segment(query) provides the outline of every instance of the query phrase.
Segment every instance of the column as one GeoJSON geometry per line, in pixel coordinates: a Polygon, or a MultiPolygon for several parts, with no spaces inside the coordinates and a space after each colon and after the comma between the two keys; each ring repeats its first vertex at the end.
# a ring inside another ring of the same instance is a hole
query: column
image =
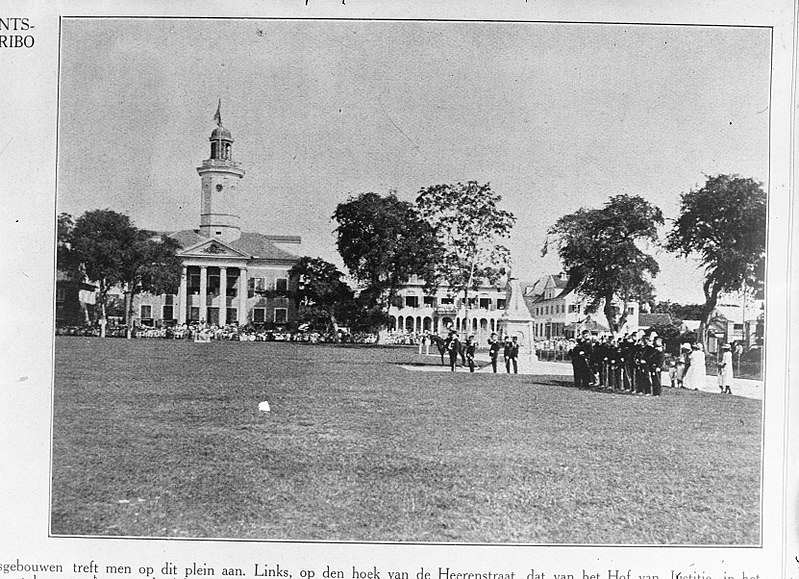
{"type": "Polygon", "coordinates": [[[247,308],[248,290],[248,280],[247,269],[243,267],[240,268],[238,295],[239,300],[238,311],[238,322],[239,326],[245,326],[248,322],[247,308]]]}
{"type": "Polygon", "coordinates": [[[178,324],[186,324],[187,305],[187,268],[184,264],[182,268],[178,301],[178,324]]]}
{"type": "Polygon", "coordinates": [[[219,323],[220,327],[226,325],[227,321],[226,314],[227,316],[227,295],[226,297],[227,289],[227,267],[220,267],[220,279],[219,312],[219,323]]]}
{"type": "Polygon", "coordinates": [[[203,265],[200,268],[200,279],[199,302],[199,320],[202,322],[207,322],[207,266],[203,265]]]}

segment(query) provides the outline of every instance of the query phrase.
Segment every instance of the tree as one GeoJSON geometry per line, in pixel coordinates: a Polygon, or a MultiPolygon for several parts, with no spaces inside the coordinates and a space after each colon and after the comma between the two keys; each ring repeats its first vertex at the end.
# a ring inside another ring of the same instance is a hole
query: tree
{"type": "Polygon", "coordinates": [[[99,313],[99,319],[102,337],[106,336],[108,292],[121,281],[120,265],[123,260],[124,249],[135,241],[137,231],[127,216],[108,209],[86,212],[76,220],[69,237],[69,244],[74,257],[85,278],[98,284],[97,302],[99,313]]]}
{"type": "Polygon", "coordinates": [[[125,299],[125,313],[126,337],[131,338],[134,296],[147,291],[154,294],[177,293],[180,282],[182,263],[177,254],[180,248],[177,241],[165,235],[158,237],[152,232],[145,230],[136,230],[132,243],[123,248],[122,260],[119,264],[119,276],[125,299]]]}
{"type": "Polygon", "coordinates": [[[344,274],[333,264],[319,258],[303,257],[291,268],[289,276],[298,280],[298,289],[293,294],[294,303],[300,314],[300,320],[324,331],[336,331],[339,321],[346,319],[349,308],[354,299],[353,291],[342,279],[344,274]]]}
{"type": "Polygon", "coordinates": [[[510,251],[499,240],[508,237],[515,222],[513,214],[498,207],[502,197],[490,189],[489,183],[482,185],[473,180],[464,184],[459,182],[454,185],[438,185],[421,189],[416,201],[420,214],[434,229],[444,249],[441,261],[437,263],[436,273],[440,281],[446,282],[453,294],[463,294],[466,311],[466,325],[470,308],[469,291],[476,290],[484,283],[495,284],[508,266],[510,251]]]}
{"type": "Polygon", "coordinates": [[[701,318],[702,304],[688,304],[684,305],[668,301],[659,301],[653,308],[652,313],[662,313],[669,314],[673,319],[684,320],[697,320],[701,318]]]}
{"type": "Polygon", "coordinates": [[[422,219],[412,204],[398,199],[394,191],[384,197],[370,192],[350,198],[344,203],[338,205],[333,215],[337,223],[337,248],[350,274],[362,287],[361,295],[373,301],[371,305],[383,311],[387,317],[387,310],[399,287],[413,275],[418,275],[430,288],[436,284],[435,264],[439,262],[441,254],[441,246],[432,227],[422,219]]]}
{"type": "MultiPolygon", "coordinates": [[[[106,336],[108,293],[114,286],[121,286],[125,294],[125,318],[129,328],[133,297],[144,290],[156,293],[173,293],[179,284],[180,262],[176,255],[178,243],[170,238],[153,239],[154,233],[137,229],[126,215],[107,209],[86,212],[76,220],[65,241],[70,253],[83,277],[98,284],[98,300],[101,336],[106,336]]],[[[59,225],[67,226],[68,220],[59,220],[59,225]]]]}
{"type": "Polygon", "coordinates": [[[679,348],[681,343],[682,333],[682,324],[680,320],[673,320],[667,323],[654,324],[651,328],[656,334],[662,338],[667,353],[675,354],[679,353],[679,348]]]}
{"type": "Polygon", "coordinates": [[[762,285],[764,281],[767,210],[767,198],[761,184],[749,178],[724,174],[708,177],[704,186],[681,195],[680,215],[667,236],[667,249],[686,257],[697,255],[705,271],[703,289],[705,300],[700,319],[699,338],[706,343],[707,325],[721,293],[752,290],[762,293],[762,285]]]}
{"type": "Polygon", "coordinates": [[[610,330],[614,335],[625,324],[628,313],[627,305],[651,294],[652,288],[651,279],[659,273],[659,264],[639,247],[658,242],[657,227],[664,222],[661,210],[640,197],[621,194],[613,197],[600,209],[582,209],[562,217],[548,229],[548,237],[542,252],[545,256],[551,246],[555,247],[569,277],[566,289],[577,291],[589,300],[588,311],[597,311],[601,305],[610,330]],[[623,305],[620,309],[614,304],[617,300],[623,305]]]}

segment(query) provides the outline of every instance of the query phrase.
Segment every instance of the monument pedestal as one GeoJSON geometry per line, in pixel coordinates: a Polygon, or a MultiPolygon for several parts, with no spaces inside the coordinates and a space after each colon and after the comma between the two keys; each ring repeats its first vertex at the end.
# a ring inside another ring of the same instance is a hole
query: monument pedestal
{"type": "MultiPolygon", "coordinates": [[[[518,373],[523,374],[533,373],[535,363],[537,359],[533,343],[533,319],[523,299],[521,288],[517,279],[511,278],[508,283],[506,308],[498,322],[498,327],[500,331],[500,339],[504,341],[505,336],[509,336],[512,340],[515,336],[519,345],[518,368],[518,373]]],[[[500,359],[504,366],[504,360],[500,354],[500,359]]]]}

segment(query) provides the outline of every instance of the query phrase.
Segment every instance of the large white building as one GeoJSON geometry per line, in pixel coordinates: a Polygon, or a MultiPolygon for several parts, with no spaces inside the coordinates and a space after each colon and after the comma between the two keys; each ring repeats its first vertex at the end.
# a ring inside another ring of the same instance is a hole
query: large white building
{"type": "MultiPolygon", "coordinates": [[[[470,307],[467,312],[462,295],[451,295],[447,286],[440,287],[434,295],[426,295],[423,281],[413,278],[399,290],[400,307],[392,306],[389,311],[389,332],[418,333],[430,332],[442,335],[451,327],[462,332],[471,332],[475,334],[480,344],[484,344],[491,332],[498,332],[498,322],[505,309],[506,295],[506,280],[494,286],[485,285],[475,292],[470,293],[470,307]]],[[[596,333],[609,332],[602,310],[592,314],[586,313],[587,301],[574,291],[566,290],[568,279],[565,273],[543,276],[534,282],[520,282],[525,304],[533,319],[533,339],[538,340],[573,337],[586,330],[596,333]]],[[[621,332],[638,330],[639,307],[637,303],[626,304],[629,316],[621,332]]]]}
{"type": "Polygon", "coordinates": [[[169,234],[183,247],[179,254],[183,264],[179,293],[158,295],[139,294],[134,301],[134,324],[159,326],[199,322],[222,326],[231,323],[269,328],[282,327],[296,320],[296,309],[287,295],[297,281],[289,278],[289,270],[300,258],[279,246],[301,244],[298,236],[281,236],[241,231],[240,218],[243,195],[240,188],[245,172],[241,164],[234,160],[232,135],[222,124],[221,117],[217,111],[217,125],[210,137],[210,155],[197,169],[200,179],[200,203],[199,228],[179,231],[169,234]]]}
{"type": "Polygon", "coordinates": [[[446,285],[440,286],[432,296],[424,292],[424,282],[413,276],[399,291],[400,307],[392,306],[389,310],[389,332],[421,333],[428,332],[443,335],[450,328],[463,332],[474,332],[481,344],[485,342],[491,332],[497,331],[498,320],[504,311],[506,296],[505,281],[497,285],[485,285],[469,294],[470,306],[467,310],[463,294],[453,295],[446,285]]]}

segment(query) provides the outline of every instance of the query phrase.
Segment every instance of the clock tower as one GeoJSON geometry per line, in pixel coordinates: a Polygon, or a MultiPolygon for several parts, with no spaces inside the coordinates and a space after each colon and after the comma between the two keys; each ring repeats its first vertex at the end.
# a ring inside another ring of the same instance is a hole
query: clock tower
{"type": "Polygon", "coordinates": [[[245,172],[233,158],[232,148],[233,140],[230,132],[222,125],[221,116],[221,99],[214,118],[217,124],[209,139],[211,145],[210,158],[203,161],[197,171],[201,178],[200,234],[205,237],[217,238],[227,243],[237,240],[241,236],[239,209],[238,181],[244,176],[245,172]]]}

